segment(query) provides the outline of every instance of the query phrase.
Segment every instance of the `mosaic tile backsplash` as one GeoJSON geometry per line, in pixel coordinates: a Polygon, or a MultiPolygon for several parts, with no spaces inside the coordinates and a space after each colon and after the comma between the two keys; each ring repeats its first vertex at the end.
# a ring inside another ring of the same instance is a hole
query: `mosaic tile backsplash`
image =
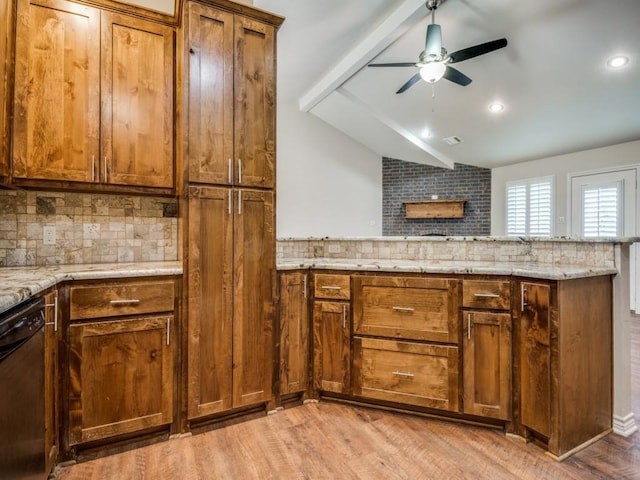
{"type": "Polygon", "coordinates": [[[172,261],[178,259],[178,204],[175,198],[57,192],[29,191],[0,191],[0,267],[66,264],[143,262],[148,261],[172,261]],[[43,238],[45,225],[55,227],[55,245],[45,245],[43,238]]]}

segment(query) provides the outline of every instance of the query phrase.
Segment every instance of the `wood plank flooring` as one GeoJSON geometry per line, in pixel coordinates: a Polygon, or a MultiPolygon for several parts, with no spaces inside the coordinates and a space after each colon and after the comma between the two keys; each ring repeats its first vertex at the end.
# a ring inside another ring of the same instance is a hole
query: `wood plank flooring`
{"type": "MultiPolygon", "coordinates": [[[[580,479],[640,479],[640,432],[626,439],[612,434],[561,463],[549,458],[539,447],[505,436],[501,431],[327,402],[286,409],[276,414],[185,438],[181,438],[56,470],[55,478],[61,480],[191,479],[196,480],[223,479],[364,479],[368,480],[419,479],[580,479]]],[[[640,421],[640,316],[634,316],[632,328],[632,368],[636,421],[640,421]]]]}

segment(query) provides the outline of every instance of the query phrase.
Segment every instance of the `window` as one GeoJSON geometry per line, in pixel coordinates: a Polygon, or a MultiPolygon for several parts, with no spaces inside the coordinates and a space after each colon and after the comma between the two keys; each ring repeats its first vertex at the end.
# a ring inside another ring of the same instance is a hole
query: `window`
{"type": "Polygon", "coordinates": [[[622,188],[621,181],[606,185],[595,185],[583,186],[582,190],[583,204],[583,228],[582,235],[586,237],[615,237],[621,235],[621,196],[622,188]]]}
{"type": "Polygon", "coordinates": [[[553,176],[507,183],[506,201],[507,231],[508,236],[552,236],[553,176]]]}

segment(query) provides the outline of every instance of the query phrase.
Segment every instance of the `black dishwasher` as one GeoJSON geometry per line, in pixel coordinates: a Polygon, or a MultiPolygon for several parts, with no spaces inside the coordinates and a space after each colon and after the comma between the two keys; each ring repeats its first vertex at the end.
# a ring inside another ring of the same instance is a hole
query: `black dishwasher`
{"type": "Polygon", "coordinates": [[[17,480],[44,479],[48,476],[45,470],[44,380],[44,300],[40,299],[22,304],[0,315],[0,479],[5,480],[17,480]]]}

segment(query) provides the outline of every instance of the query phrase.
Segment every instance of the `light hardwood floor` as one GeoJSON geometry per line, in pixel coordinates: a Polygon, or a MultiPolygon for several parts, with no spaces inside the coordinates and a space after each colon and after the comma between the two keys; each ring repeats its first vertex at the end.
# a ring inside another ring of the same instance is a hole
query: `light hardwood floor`
{"type": "MultiPolygon", "coordinates": [[[[58,480],[208,479],[364,479],[368,480],[407,479],[640,479],[640,432],[626,439],[612,434],[561,463],[549,458],[539,447],[505,436],[501,431],[327,402],[286,409],[276,414],[193,436],[170,441],[56,470],[58,480]]],[[[632,329],[632,368],[636,421],[640,421],[640,316],[635,316],[632,329]]]]}

